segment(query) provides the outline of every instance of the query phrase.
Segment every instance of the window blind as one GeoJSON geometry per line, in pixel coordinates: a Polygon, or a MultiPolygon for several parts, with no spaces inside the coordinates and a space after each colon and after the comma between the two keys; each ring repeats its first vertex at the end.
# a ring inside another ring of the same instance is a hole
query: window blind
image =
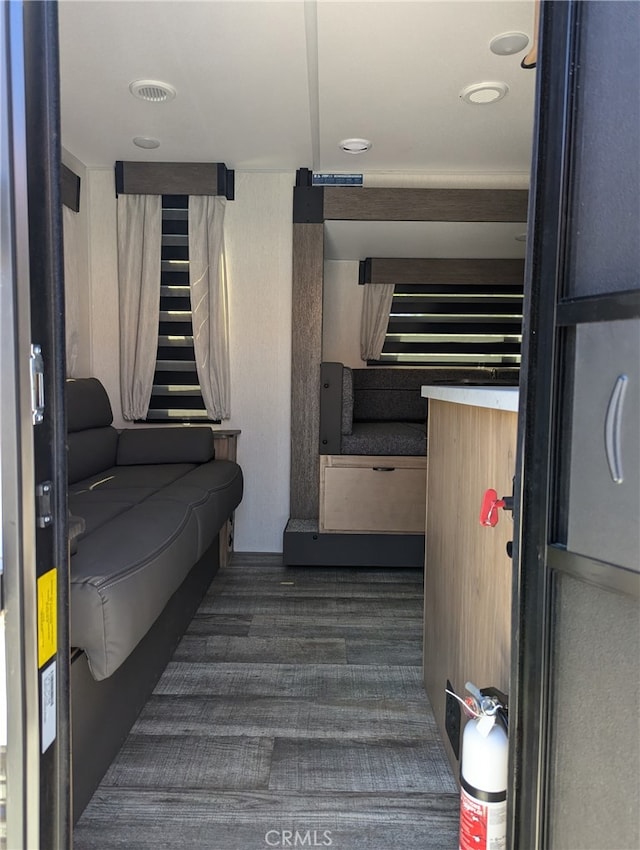
{"type": "Polygon", "coordinates": [[[521,283],[508,284],[432,282],[427,284],[397,284],[395,288],[385,341],[380,359],[381,363],[448,367],[496,367],[519,368],[521,354],[523,303],[523,287],[521,283]]]}
{"type": "Polygon", "coordinates": [[[195,362],[189,281],[188,210],[188,195],[162,195],[162,233],[159,332],[155,374],[147,421],[209,421],[202,398],[195,362]]]}

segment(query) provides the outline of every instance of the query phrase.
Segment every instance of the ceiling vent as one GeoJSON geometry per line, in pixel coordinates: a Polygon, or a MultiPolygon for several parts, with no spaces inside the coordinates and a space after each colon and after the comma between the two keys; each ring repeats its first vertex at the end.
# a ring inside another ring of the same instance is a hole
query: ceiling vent
{"type": "Polygon", "coordinates": [[[161,81],[151,80],[137,80],[130,83],[129,88],[131,93],[136,97],[147,102],[158,103],[168,102],[176,97],[176,90],[170,85],[161,81]]]}
{"type": "Polygon", "coordinates": [[[339,144],[339,148],[343,151],[350,154],[361,154],[371,149],[372,145],[371,141],[361,138],[351,138],[342,140],[339,144]]]}

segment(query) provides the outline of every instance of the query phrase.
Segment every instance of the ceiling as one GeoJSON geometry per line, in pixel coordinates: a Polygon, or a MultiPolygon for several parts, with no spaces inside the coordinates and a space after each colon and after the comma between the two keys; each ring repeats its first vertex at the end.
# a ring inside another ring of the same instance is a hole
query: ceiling
{"type": "Polygon", "coordinates": [[[502,32],[519,31],[532,36],[533,0],[385,2],[208,0],[204,1],[59,0],[63,147],[87,166],[112,166],[115,160],[176,161],[221,161],[238,170],[292,170],[304,166],[318,171],[363,172],[393,179],[392,173],[431,175],[443,185],[506,185],[526,188],[530,161],[535,73],[519,68],[524,52],[498,57],[489,50],[489,41],[502,32]],[[504,81],[510,89],[505,99],[483,106],[465,104],[458,95],[466,85],[484,81],[504,81]],[[174,100],[159,104],[142,102],[130,95],[129,84],[138,78],[167,81],[178,91],[174,100]],[[371,139],[373,148],[357,157],[338,150],[338,141],[351,136],[371,139]],[[132,145],[133,136],[153,136],[162,142],[158,150],[144,151],[132,145]]]}

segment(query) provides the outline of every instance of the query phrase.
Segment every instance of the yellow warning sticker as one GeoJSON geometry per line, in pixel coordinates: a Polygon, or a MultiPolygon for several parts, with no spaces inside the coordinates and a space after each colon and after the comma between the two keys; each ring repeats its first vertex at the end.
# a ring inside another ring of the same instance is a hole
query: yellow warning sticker
{"type": "Polygon", "coordinates": [[[41,668],[57,652],[57,570],[55,567],[37,579],[38,629],[38,667],[41,668]]]}

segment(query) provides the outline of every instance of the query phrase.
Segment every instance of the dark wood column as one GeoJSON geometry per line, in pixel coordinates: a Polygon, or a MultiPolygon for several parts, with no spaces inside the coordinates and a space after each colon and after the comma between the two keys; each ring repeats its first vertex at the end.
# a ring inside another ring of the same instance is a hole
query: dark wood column
{"type": "Polygon", "coordinates": [[[290,516],[299,519],[317,519],[319,494],[319,454],[318,450],[319,428],[320,367],[322,351],[322,320],[324,223],[294,223],[293,228],[292,356],[291,426],[290,516]]]}

